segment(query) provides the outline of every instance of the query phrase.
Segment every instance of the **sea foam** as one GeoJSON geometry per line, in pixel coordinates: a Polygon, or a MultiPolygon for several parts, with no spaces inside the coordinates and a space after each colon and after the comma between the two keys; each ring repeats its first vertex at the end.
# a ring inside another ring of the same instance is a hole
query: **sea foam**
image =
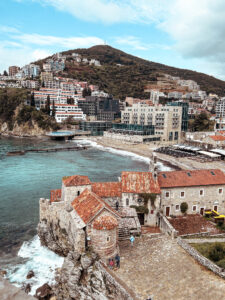
{"type": "Polygon", "coordinates": [[[37,288],[41,286],[45,283],[48,283],[49,285],[54,284],[55,280],[55,269],[61,267],[64,259],[48,249],[48,248],[41,246],[40,241],[37,235],[31,240],[23,243],[18,253],[18,256],[25,259],[24,263],[14,266],[9,267],[8,272],[8,276],[9,281],[18,287],[22,287],[24,283],[25,284],[30,283],[31,287],[31,291],[30,294],[33,295],[35,294],[37,288]],[[31,270],[34,272],[35,276],[30,279],[26,279],[27,273],[31,270]]]}
{"type": "MultiPolygon", "coordinates": [[[[74,141],[79,145],[87,145],[91,147],[95,148],[99,150],[109,152],[118,155],[129,157],[134,160],[139,161],[141,161],[149,165],[150,163],[150,158],[133,153],[128,151],[116,149],[115,148],[107,147],[100,145],[97,142],[86,139],[81,139],[74,141]]],[[[162,163],[161,162],[157,162],[158,167],[160,171],[168,171],[172,170],[170,167],[166,166],[162,163]]]]}

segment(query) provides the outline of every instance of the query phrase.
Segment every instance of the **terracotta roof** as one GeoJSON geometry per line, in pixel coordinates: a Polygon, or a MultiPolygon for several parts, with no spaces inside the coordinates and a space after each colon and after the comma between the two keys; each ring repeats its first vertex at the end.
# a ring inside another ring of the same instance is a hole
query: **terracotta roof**
{"type": "Polygon", "coordinates": [[[51,190],[50,195],[50,201],[52,202],[56,202],[61,200],[61,189],[56,189],[58,190],[51,190]]]}
{"type": "Polygon", "coordinates": [[[172,187],[180,187],[197,186],[212,185],[216,185],[225,184],[225,175],[221,170],[217,169],[204,169],[200,170],[193,170],[179,171],[161,172],[158,177],[158,181],[161,188],[172,187]]]}
{"type": "Polygon", "coordinates": [[[160,188],[157,181],[156,183],[154,180],[151,172],[122,172],[122,192],[125,193],[153,193],[160,194],[160,188]]]}
{"type": "Polygon", "coordinates": [[[87,189],[85,189],[80,195],[73,200],[72,205],[73,207],[84,222],[85,224],[89,223],[94,216],[105,207],[107,209],[119,217],[121,216],[113,209],[107,203],[94,193],[87,189]]]}
{"type": "Polygon", "coordinates": [[[98,218],[93,222],[93,228],[99,230],[111,230],[118,226],[118,222],[115,217],[105,215],[98,218]]]}
{"type": "Polygon", "coordinates": [[[217,135],[213,136],[208,136],[215,141],[225,141],[225,137],[221,135],[217,135]]]}
{"type": "Polygon", "coordinates": [[[72,186],[76,186],[87,185],[91,184],[91,182],[87,176],[75,175],[73,176],[65,177],[64,176],[62,180],[65,186],[69,187],[72,186]]]}
{"type": "Polygon", "coordinates": [[[92,183],[92,191],[100,197],[106,198],[111,197],[121,197],[121,191],[122,185],[121,187],[121,182],[99,182],[97,183],[92,183]]]}

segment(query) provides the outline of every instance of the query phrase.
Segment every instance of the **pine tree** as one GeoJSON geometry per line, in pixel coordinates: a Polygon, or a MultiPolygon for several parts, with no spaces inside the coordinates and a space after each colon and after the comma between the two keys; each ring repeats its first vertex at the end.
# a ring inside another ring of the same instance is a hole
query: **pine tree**
{"type": "Polygon", "coordinates": [[[31,100],[30,105],[34,107],[35,107],[35,105],[34,94],[32,92],[31,96],[31,100]]]}
{"type": "Polygon", "coordinates": [[[52,117],[55,117],[56,110],[55,109],[55,103],[53,99],[52,112],[52,117]]]}
{"type": "Polygon", "coordinates": [[[50,97],[48,94],[47,98],[45,108],[47,114],[50,115],[50,97]]]}

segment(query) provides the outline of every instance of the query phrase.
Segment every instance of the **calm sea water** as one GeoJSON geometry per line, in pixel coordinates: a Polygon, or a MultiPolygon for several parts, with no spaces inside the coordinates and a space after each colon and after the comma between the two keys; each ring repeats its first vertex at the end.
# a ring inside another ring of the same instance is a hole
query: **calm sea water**
{"type": "MultiPolygon", "coordinates": [[[[117,154],[109,152],[109,149],[91,147],[90,149],[82,151],[68,151],[49,153],[28,153],[23,156],[16,156],[10,157],[5,155],[8,151],[29,149],[33,148],[54,147],[59,146],[59,142],[30,139],[1,138],[0,141],[0,266],[4,265],[11,264],[18,259],[17,253],[24,241],[28,241],[35,236],[37,224],[39,219],[39,197],[45,197],[50,198],[50,189],[56,189],[61,187],[61,177],[75,174],[88,175],[92,181],[108,181],[117,180],[122,170],[132,170],[147,171],[148,165],[136,157],[129,156],[124,153],[117,154]]],[[[68,143],[60,142],[60,146],[64,145],[68,147],[68,143]]]]}

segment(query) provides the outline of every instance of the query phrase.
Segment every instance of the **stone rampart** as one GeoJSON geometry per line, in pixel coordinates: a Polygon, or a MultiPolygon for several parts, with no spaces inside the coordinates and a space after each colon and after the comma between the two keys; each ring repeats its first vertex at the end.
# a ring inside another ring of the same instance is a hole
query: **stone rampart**
{"type": "Polygon", "coordinates": [[[161,214],[160,215],[160,228],[162,232],[168,234],[173,240],[176,236],[177,238],[178,233],[170,223],[167,219],[166,217],[161,214]]]}
{"type": "Polygon", "coordinates": [[[189,254],[202,265],[210,270],[216,274],[224,279],[225,279],[225,273],[222,268],[221,268],[208,259],[202,255],[190,245],[184,240],[182,238],[178,237],[177,239],[177,243],[189,254]]]}

